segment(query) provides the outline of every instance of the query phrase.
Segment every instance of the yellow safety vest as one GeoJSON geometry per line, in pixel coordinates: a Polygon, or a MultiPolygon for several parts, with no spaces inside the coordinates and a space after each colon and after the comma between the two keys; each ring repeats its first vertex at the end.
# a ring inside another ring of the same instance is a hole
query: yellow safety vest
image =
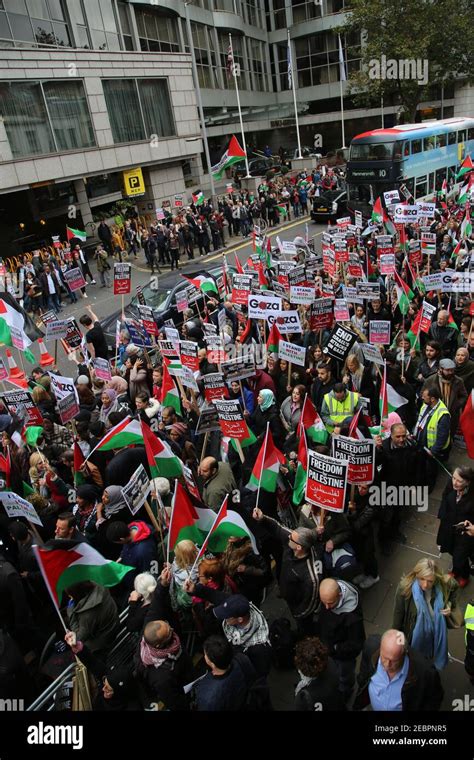
{"type": "MultiPolygon", "coordinates": [[[[427,445],[428,449],[432,449],[436,442],[438,421],[445,415],[450,413],[444,403],[440,401],[437,407],[436,407],[427,424],[427,445]]],[[[427,408],[427,404],[423,404],[420,411],[420,418],[421,420],[427,408]]],[[[448,448],[450,444],[450,436],[449,436],[443,448],[444,449],[448,448]]]]}
{"type": "Polygon", "coordinates": [[[468,603],[466,607],[464,619],[465,625],[465,639],[467,644],[467,631],[474,631],[474,604],[468,603]]]}
{"type": "Polygon", "coordinates": [[[338,401],[331,391],[325,395],[323,399],[327,406],[334,427],[339,425],[348,417],[352,416],[359,399],[359,393],[348,391],[344,401],[338,401]]]}

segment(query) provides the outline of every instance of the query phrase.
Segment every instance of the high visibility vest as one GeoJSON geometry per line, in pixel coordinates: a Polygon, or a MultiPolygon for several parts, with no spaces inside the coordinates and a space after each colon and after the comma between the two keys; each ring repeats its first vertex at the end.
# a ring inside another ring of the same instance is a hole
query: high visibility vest
{"type": "MultiPolygon", "coordinates": [[[[442,401],[440,401],[430,418],[427,424],[427,448],[432,449],[435,444],[437,436],[437,429],[439,420],[445,415],[450,413],[442,401]]],[[[427,404],[423,404],[420,411],[420,418],[421,420],[427,408],[427,404]]],[[[450,435],[445,443],[443,449],[449,448],[450,443],[450,435]]]]}
{"type": "Polygon", "coordinates": [[[324,396],[324,400],[328,408],[331,420],[334,426],[338,426],[348,417],[352,416],[359,399],[359,393],[348,391],[344,401],[338,401],[331,391],[324,396]]]}
{"type": "Polygon", "coordinates": [[[464,619],[465,627],[465,640],[467,645],[467,639],[468,631],[472,631],[474,634],[474,604],[468,603],[466,607],[464,619]]]}

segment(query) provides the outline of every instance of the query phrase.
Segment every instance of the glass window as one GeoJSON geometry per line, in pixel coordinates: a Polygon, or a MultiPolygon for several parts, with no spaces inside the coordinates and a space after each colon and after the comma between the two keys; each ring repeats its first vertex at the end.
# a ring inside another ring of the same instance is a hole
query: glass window
{"type": "Polygon", "coordinates": [[[85,20],[81,0],[75,0],[75,2],[69,4],[69,11],[71,18],[73,22],[82,26],[85,26],[85,20]]]}
{"type": "Polygon", "coordinates": [[[423,142],[424,144],[423,148],[425,152],[434,149],[435,147],[435,138],[434,136],[430,136],[426,138],[425,137],[423,142]]]}
{"type": "Polygon", "coordinates": [[[48,0],[48,4],[50,12],[50,17],[54,20],[65,20],[64,12],[62,7],[61,0],[48,0]]]}
{"type": "Polygon", "coordinates": [[[442,184],[444,180],[446,177],[446,168],[441,168],[443,169],[438,169],[435,174],[436,176],[436,187],[439,189],[437,190],[441,189],[442,184]]]}
{"type": "Polygon", "coordinates": [[[40,84],[36,82],[0,82],[0,107],[12,153],[14,158],[22,157],[34,154],[47,154],[55,151],[55,145],[42,94],[40,84]]]}
{"type": "Polygon", "coordinates": [[[452,132],[448,133],[448,145],[451,145],[456,143],[456,132],[452,132]]]}
{"type": "Polygon", "coordinates": [[[474,128],[470,128],[469,130],[468,128],[468,140],[474,140],[474,128]]]}
{"type": "Polygon", "coordinates": [[[49,14],[47,5],[46,0],[27,0],[27,7],[29,12],[32,17],[49,18],[49,14]]]}
{"type": "Polygon", "coordinates": [[[9,13],[8,18],[11,26],[13,38],[14,40],[23,41],[34,42],[35,38],[29,17],[27,16],[20,15],[9,13]]]}
{"type": "Polygon", "coordinates": [[[147,80],[138,80],[138,87],[145,123],[145,129],[148,139],[152,134],[156,134],[161,137],[174,135],[175,131],[172,108],[168,88],[167,81],[163,79],[151,79],[147,80]]]}
{"type": "MultiPolygon", "coordinates": [[[[135,11],[138,31],[140,38],[141,49],[146,51],[167,52],[179,52],[180,49],[177,23],[176,19],[159,14],[151,10],[142,10],[137,8],[135,11]]],[[[195,32],[197,36],[195,40],[193,31],[194,46],[206,48],[205,27],[201,25],[203,30],[195,32]]],[[[193,24],[193,28],[197,27],[198,25],[193,24]]]]}
{"type": "Polygon", "coordinates": [[[25,0],[4,0],[4,7],[7,12],[12,13],[16,13],[24,15],[27,15],[27,11],[26,4],[25,0]]]}
{"type": "Polygon", "coordinates": [[[411,154],[414,155],[422,152],[422,141],[420,140],[414,140],[412,141],[411,142],[411,154]]]}
{"type": "Polygon", "coordinates": [[[404,157],[408,157],[410,154],[410,143],[409,141],[405,141],[403,145],[403,155],[404,157]]]}
{"type": "Polygon", "coordinates": [[[416,190],[415,198],[417,199],[422,197],[427,194],[427,176],[416,178],[416,185],[415,192],[416,190]]]}
{"type": "Polygon", "coordinates": [[[407,188],[413,197],[414,195],[414,178],[411,178],[407,180],[404,183],[407,188]]]}
{"type": "Polygon", "coordinates": [[[71,77],[71,81],[45,82],[43,87],[50,118],[57,144],[59,150],[70,150],[95,146],[95,140],[87,100],[82,81],[74,81],[71,77]]]}
{"type": "Polygon", "coordinates": [[[11,39],[12,35],[10,29],[7,19],[6,13],[2,12],[0,14],[0,39],[11,39]]]}
{"type": "Polygon", "coordinates": [[[135,80],[111,79],[113,80],[103,80],[104,93],[112,130],[114,142],[119,143],[135,142],[146,139],[145,129],[142,123],[138,94],[135,80]]]}
{"type": "Polygon", "coordinates": [[[52,45],[56,44],[55,39],[53,35],[53,28],[51,22],[39,19],[32,18],[31,21],[32,23],[36,41],[39,44],[48,45],[52,45]]]}
{"type": "Polygon", "coordinates": [[[436,137],[436,147],[441,148],[446,146],[447,142],[447,135],[445,134],[441,134],[436,137]]]}
{"type": "Polygon", "coordinates": [[[94,49],[99,50],[107,50],[107,42],[105,32],[99,30],[91,29],[90,31],[92,39],[92,44],[94,49]]]}
{"type": "Polygon", "coordinates": [[[76,43],[79,48],[86,49],[90,49],[91,46],[87,29],[84,27],[76,27],[76,30],[75,34],[76,38],[76,43]]]}
{"type": "Polygon", "coordinates": [[[119,15],[123,34],[131,34],[129,19],[127,7],[124,2],[119,2],[118,5],[119,15]]]}
{"type": "Polygon", "coordinates": [[[388,160],[392,157],[393,149],[393,143],[374,143],[370,144],[355,144],[351,146],[350,160],[388,160]]]}
{"type": "Polygon", "coordinates": [[[100,8],[102,13],[103,27],[105,31],[112,32],[117,32],[117,27],[115,17],[111,0],[100,0],[100,8]]]}
{"type": "Polygon", "coordinates": [[[457,142],[460,143],[465,142],[466,138],[466,131],[464,130],[462,130],[457,133],[457,142]]]}

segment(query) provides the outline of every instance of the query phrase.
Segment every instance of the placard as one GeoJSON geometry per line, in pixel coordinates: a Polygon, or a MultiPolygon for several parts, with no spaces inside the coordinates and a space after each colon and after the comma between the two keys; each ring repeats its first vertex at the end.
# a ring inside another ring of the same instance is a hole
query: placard
{"type": "Polygon", "coordinates": [[[24,339],[22,330],[10,324],[10,333],[13,347],[14,347],[21,351],[24,351],[26,347],[24,339]]]}
{"type": "MultiPolygon", "coordinates": [[[[188,367],[182,365],[178,375],[175,370],[175,376],[180,377],[181,383],[185,386],[189,388],[196,393],[200,392],[196,379],[192,370],[188,367]]],[[[170,369],[170,374],[172,374],[171,371],[170,369]]]]}
{"type": "Polygon", "coordinates": [[[420,323],[420,332],[427,334],[431,326],[432,322],[433,315],[436,310],[436,306],[432,305],[425,300],[424,299],[422,306],[422,315],[420,323]]]}
{"type": "Polygon", "coordinates": [[[396,201],[400,201],[399,191],[396,189],[392,190],[383,192],[383,194],[386,206],[388,206],[392,204],[396,201]]]}
{"type": "Polygon", "coordinates": [[[314,287],[310,287],[301,285],[294,286],[290,286],[290,300],[292,304],[299,305],[308,305],[312,304],[315,299],[315,292],[314,287]]]}
{"type": "Polygon", "coordinates": [[[198,344],[191,341],[181,341],[179,346],[180,350],[181,361],[182,365],[189,368],[193,372],[199,371],[198,344]]]}
{"type": "Polygon", "coordinates": [[[97,358],[92,361],[93,364],[95,375],[98,379],[101,379],[107,382],[111,380],[111,373],[109,361],[105,359],[101,358],[97,358]]]}
{"type": "Polygon", "coordinates": [[[201,376],[204,384],[204,391],[205,399],[208,403],[212,402],[216,399],[228,398],[229,394],[228,389],[224,381],[223,374],[222,372],[218,372],[214,373],[211,373],[201,376]]]}
{"type": "Polygon", "coordinates": [[[308,465],[305,495],[306,501],[331,512],[343,513],[344,509],[348,468],[349,462],[329,457],[308,449],[308,465]]]}
{"type": "Polygon", "coordinates": [[[417,201],[416,205],[418,209],[418,218],[434,219],[436,208],[436,202],[423,202],[417,201]]]}
{"type": "Polygon", "coordinates": [[[157,343],[160,352],[163,357],[175,358],[177,353],[177,348],[174,341],[169,340],[158,340],[157,343]]]}
{"type": "Polygon", "coordinates": [[[352,347],[359,337],[351,331],[341,325],[336,325],[331,334],[322,352],[340,361],[344,362],[352,347]]]}
{"type": "Polygon", "coordinates": [[[224,344],[220,335],[211,335],[205,338],[207,350],[207,358],[210,364],[220,364],[226,361],[228,357],[225,351],[224,344]]]}
{"type": "Polygon", "coordinates": [[[363,299],[374,300],[380,298],[380,283],[376,283],[365,281],[358,281],[356,284],[356,290],[358,297],[363,299]]]}
{"type": "Polygon", "coordinates": [[[263,295],[251,295],[248,300],[248,317],[256,319],[267,319],[268,315],[277,313],[281,311],[282,303],[281,298],[263,295]]]}
{"type": "Polygon", "coordinates": [[[71,393],[66,396],[58,401],[58,409],[61,422],[64,425],[76,417],[76,415],[80,412],[80,408],[78,403],[74,394],[71,393]]]}
{"type": "Polygon", "coordinates": [[[144,467],[141,463],[136,471],[132,475],[129,482],[122,490],[122,495],[132,514],[135,515],[144,504],[150,491],[151,486],[150,481],[144,467]]]}
{"type": "Polygon", "coordinates": [[[314,301],[310,308],[309,323],[310,321],[310,330],[320,330],[332,327],[334,319],[333,308],[333,300],[329,298],[319,298],[314,301]]]}
{"type": "Polygon", "coordinates": [[[82,288],[86,288],[86,282],[81,269],[78,267],[63,272],[63,276],[69,287],[71,291],[76,291],[82,288]]]}
{"type": "Polygon", "coordinates": [[[250,354],[245,354],[235,359],[222,362],[221,367],[225,382],[238,381],[255,375],[255,365],[254,356],[250,354]]]}
{"type": "Polygon", "coordinates": [[[357,296],[357,291],[356,287],[343,286],[342,290],[344,299],[350,303],[355,304],[355,303],[363,305],[364,303],[363,299],[357,296]]]}
{"type": "Polygon", "coordinates": [[[1,381],[5,380],[8,376],[8,372],[5,366],[4,361],[1,357],[0,360],[0,381],[1,381]]]}
{"type": "Polygon", "coordinates": [[[297,311],[281,311],[275,314],[268,314],[267,320],[270,328],[275,322],[281,334],[297,333],[301,333],[302,329],[299,315],[297,311]]]}
{"type": "Polygon", "coordinates": [[[367,362],[373,362],[379,365],[384,365],[384,360],[379,350],[377,347],[367,343],[359,343],[360,347],[363,353],[364,359],[367,362]]]}
{"type": "Polygon", "coordinates": [[[159,330],[157,325],[154,319],[152,307],[141,304],[137,306],[139,313],[140,318],[143,324],[144,329],[151,335],[157,336],[159,334],[159,330]]]}
{"type": "Polygon", "coordinates": [[[182,312],[189,308],[189,304],[187,290],[183,289],[184,290],[177,291],[175,297],[177,311],[181,313],[182,312]]]}
{"type": "Polygon", "coordinates": [[[72,377],[61,376],[52,372],[48,372],[51,382],[51,390],[58,401],[72,393],[78,401],[77,390],[72,377]]]}
{"type": "Polygon", "coordinates": [[[350,321],[350,315],[346,299],[335,299],[334,306],[334,317],[335,321],[339,322],[344,321],[350,321]]]}
{"type": "Polygon", "coordinates": [[[131,342],[135,345],[139,347],[152,347],[152,342],[151,338],[146,332],[141,324],[135,320],[127,318],[124,320],[126,328],[130,335],[131,342]]]}
{"type": "Polygon", "coordinates": [[[428,232],[422,232],[421,237],[421,248],[422,254],[431,255],[436,255],[436,234],[428,232]]]}
{"type": "Polygon", "coordinates": [[[12,519],[24,518],[31,523],[42,527],[43,524],[38,514],[32,504],[15,493],[10,491],[2,491],[0,494],[0,500],[9,518],[12,519]]]}
{"type": "Polygon", "coordinates": [[[418,221],[419,211],[418,205],[407,205],[399,204],[395,206],[394,215],[394,223],[406,224],[418,221]]]}
{"type": "Polygon", "coordinates": [[[343,460],[348,462],[348,471],[347,480],[348,484],[368,485],[372,483],[374,479],[375,443],[374,439],[356,439],[340,435],[332,437],[332,457],[338,460],[343,460]]]}
{"type": "Polygon", "coordinates": [[[63,339],[67,337],[69,330],[69,320],[59,320],[55,319],[55,320],[46,323],[46,332],[44,340],[46,341],[63,339]]]}
{"type": "Polygon", "coordinates": [[[114,265],[114,295],[123,295],[131,293],[131,264],[116,262],[114,265]]]}
{"type": "Polygon", "coordinates": [[[379,260],[379,268],[380,274],[385,275],[392,275],[395,271],[396,259],[394,253],[387,254],[381,254],[379,260]]]}
{"type": "Polygon", "coordinates": [[[213,405],[201,409],[195,432],[196,435],[201,435],[209,432],[220,431],[219,415],[216,407],[213,405]]]}
{"type": "Polygon", "coordinates": [[[248,428],[242,414],[240,403],[236,400],[224,400],[214,399],[214,403],[218,412],[221,431],[222,435],[239,440],[243,440],[249,437],[249,433],[248,428]]]}
{"type": "Polygon", "coordinates": [[[306,354],[307,348],[299,346],[286,341],[281,340],[279,341],[278,354],[279,358],[287,361],[293,364],[304,367],[306,359],[306,354]]]}
{"type": "Polygon", "coordinates": [[[232,302],[247,306],[248,300],[251,293],[253,279],[254,279],[252,275],[242,274],[234,274],[232,277],[232,302]]]}
{"type": "Polygon", "coordinates": [[[384,320],[369,320],[369,343],[376,345],[389,345],[391,341],[390,339],[391,335],[391,325],[390,321],[384,320]]]}
{"type": "Polygon", "coordinates": [[[42,425],[43,421],[43,418],[39,409],[34,403],[30,392],[22,390],[16,391],[9,391],[0,395],[8,411],[11,415],[15,415],[19,406],[24,406],[27,413],[27,417],[25,421],[25,425],[42,425]]]}

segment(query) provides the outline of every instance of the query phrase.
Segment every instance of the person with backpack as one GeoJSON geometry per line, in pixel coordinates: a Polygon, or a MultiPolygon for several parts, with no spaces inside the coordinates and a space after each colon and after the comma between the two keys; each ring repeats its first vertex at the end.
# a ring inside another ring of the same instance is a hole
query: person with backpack
{"type": "Polygon", "coordinates": [[[257,522],[264,521],[264,526],[273,537],[281,542],[283,549],[279,582],[281,597],[286,601],[297,626],[300,635],[312,635],[314,631],[314,615],[319,607],[319,584],[323,569],[321,559],[317,556],[315,547],[317,540],[316,531],[303,527],[299,527],[292,531],[283,527],[275,520],[269,517],[256,507],[253,512],[253,517],[257,522]]]}
{"type": "Polygon", "coordinates": [[[108,261],[108,254],[106,250],[100,245],[96,249],[94,256],[97,263],[97,269],[100,276],[101,288],[111,287],[109,272],[111,267],[108,261]]]}

